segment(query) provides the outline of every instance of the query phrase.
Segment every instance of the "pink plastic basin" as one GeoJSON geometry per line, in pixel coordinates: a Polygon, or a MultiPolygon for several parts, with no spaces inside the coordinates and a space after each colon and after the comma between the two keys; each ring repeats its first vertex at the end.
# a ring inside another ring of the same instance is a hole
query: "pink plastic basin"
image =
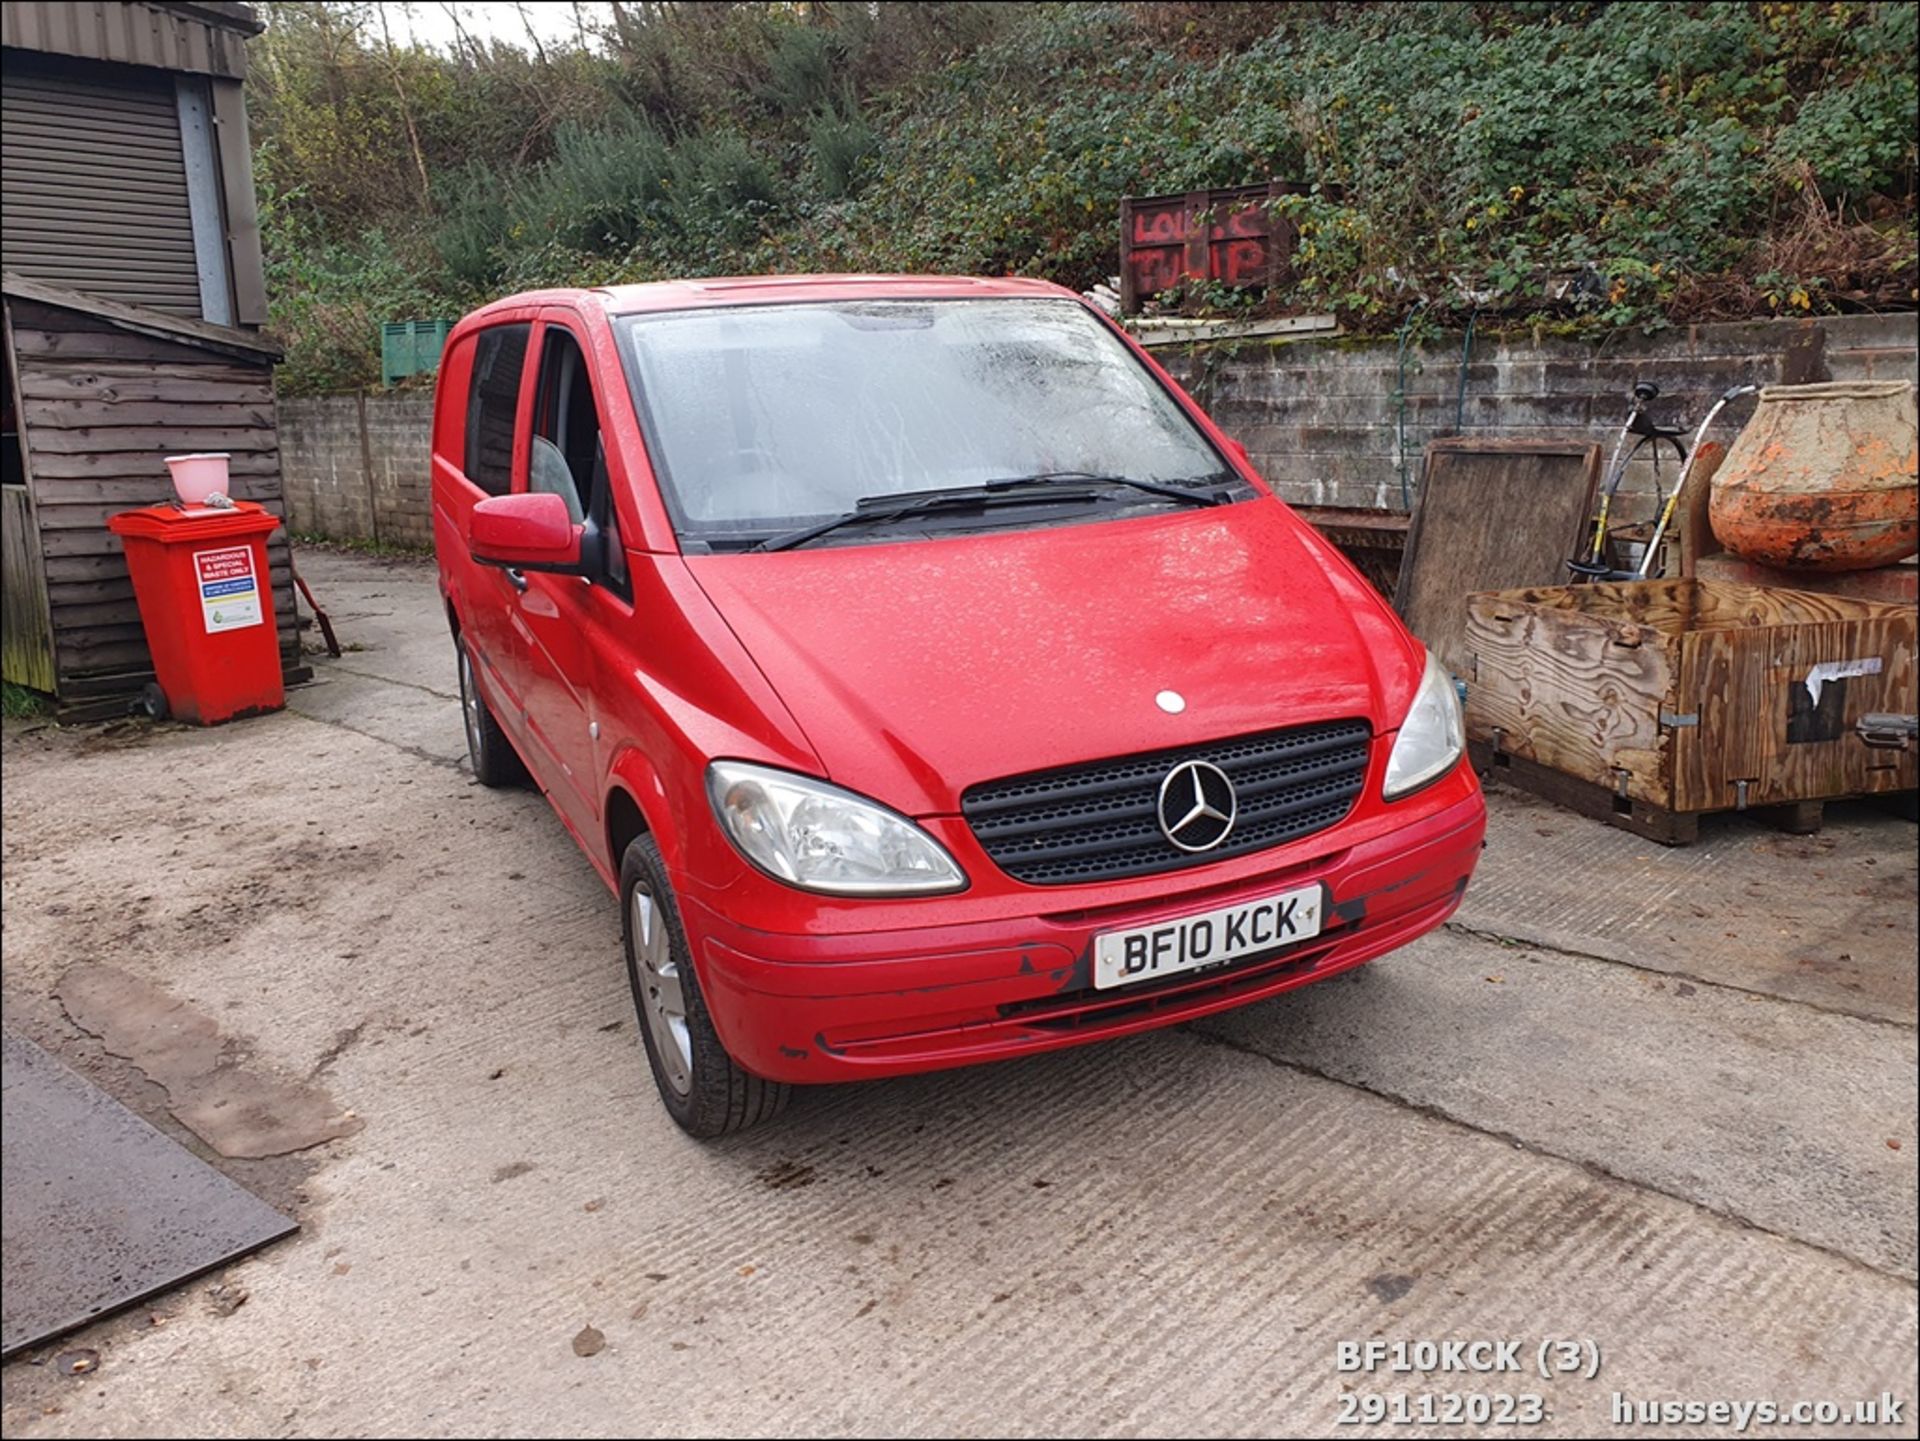
{"type": "Polygon", "coordinates": [[[165,458],[176,492],[182,502],[189,506],[202,506],[211,494],[225,492],[228,484],[228,464],[231,453],[196,453],[165,458]]]}

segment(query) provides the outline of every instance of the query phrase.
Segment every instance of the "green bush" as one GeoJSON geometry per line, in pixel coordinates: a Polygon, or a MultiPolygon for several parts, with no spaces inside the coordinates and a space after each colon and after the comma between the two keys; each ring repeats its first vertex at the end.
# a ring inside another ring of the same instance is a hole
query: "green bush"
{"type": "Polygon", "coordinates": [[[441,266],[449,282],[461,292],[484,290],[500,277],[512,229],[504,180],[495,169],[480,161],[470,161],[439,183],[436,198],[441,217],[433,237],[441,266]]]}
{"type": "Polygon", "coordinates": [[[823,28],[789,23],[776,29],[769,54],[766,93],[778,112],[791,116],[805,115],[828,105],[836,96],[840,87],[836,77],[844,72],[845,58],[834,32],[823,28]]]}
{"type": "Polygon", "coordinates": [[[776,4],[621,6],[604,50],[395,52],[354,27],[362,7],[270,3],[256,116],[277,329],[288,339],[290,388],[366,375],[374,340],[361,321],[455,312],[510,287],[763,270],[880,269],[1036,274],[1082,289],[1116,270],[1118,199],[1288,178],[1306,187],[1280,207],[1299,228],[1293,287],[1267,304],[1340,313],[1353,327],[1390,332],[1424,299],[1434,320],[1483,304],[1506,318],[1599,327],[1915,301],[1915,3],[1449,4],[954,4],[826,0],[803,10],[776,4]]]}
{"type": "Polygon", "coordinates": [[[525,174],[511,196],[509,243],[555,243],[595,254],[614,254],[634,244],[671,199],[671,183],[677,175],[670,149],[649,123],[627,113],[596,129],[569,123],[556,133],[553,156],[525,174]]]}
{"type": "Polygon", "coordinates": [[[1916,6],[1890,5],[1854,39],[1853,49],[1864,72],[1853,85],[1829,88],[1811,96],[1774,140],[1773,155],[1780,168],[1790,171],[1804,164],[1824,193],[1853,202],[1903,188],[1911,198],[1913,187],[1915,113],[1920,101],[1914,68],[1916,6]]]}
{"type": "Polygon", "coordinates": [[[879,150],[879,138],[869,124],[859,115],[844,116],[830,110],[815,115],[809,125],[808,137],[812,152],[814,174],[820,193],[831,199],[841,199],[858,189],[862,166],[879,150]]]}
{"type": "Polygon", "coordinates": [[[273,332],[287,350],[276,376],[277,386],[290,395],[371,387],[380,381],[380,327],[389,320],[440,317],[459,307],[449,302],[444,282],[438,283],[422,244],[397,242],[380,228],[346,242],[328,238],[303,208],[299,191],[263,197],[260,213],[273,332]]]}

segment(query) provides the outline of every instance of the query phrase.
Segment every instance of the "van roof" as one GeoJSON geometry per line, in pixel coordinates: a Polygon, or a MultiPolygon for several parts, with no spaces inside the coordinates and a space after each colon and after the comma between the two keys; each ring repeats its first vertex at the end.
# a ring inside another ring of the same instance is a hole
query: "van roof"
{"type": "Polygon", "coordinates": [[[871,274],[812,274],[785,276],[727,277],[608,287],[601,290],[611,314],[743,303],[760,304],[778,301],[895,298],[938,298],[1053,295],[1072,294],[1049,282],[1031,279],[871,274]]]}
{"type": "Polygon", "coordinates": [[[1014,277],[996,278],[949,276],[854,274],[807,274],[778,276],[723,277],[589,288],[555,288],[503,297],[477,312],[541,303],[573,305],[598,302],[612,315],[779,302],[873,299],[939,299],[1013,297],[1073,297],[1073,292],[1047,281],[1014,277]]]}

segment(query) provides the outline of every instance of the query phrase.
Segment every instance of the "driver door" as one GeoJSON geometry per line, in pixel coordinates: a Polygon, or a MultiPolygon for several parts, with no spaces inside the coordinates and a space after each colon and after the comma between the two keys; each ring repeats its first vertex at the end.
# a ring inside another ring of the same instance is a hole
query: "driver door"
{"type": "Polygon", "coordinates": [[[588,351],[564,314],[549,313],[539,330],[526,489],[560,494],[574,522],[587,524],[602,535],[607,573],[593,577],[528,572],[517,602],[516,621],[528,654],[528,728],[531,741],[551,763],[542,769],[554,782],[549,792],[567,823],[591,845],[598,834],[605,765],[600,722],[604,697],[603,669],[624,639],[613,632],[632,624],[631,595],[606,460],[602,418],[588,351]]]}

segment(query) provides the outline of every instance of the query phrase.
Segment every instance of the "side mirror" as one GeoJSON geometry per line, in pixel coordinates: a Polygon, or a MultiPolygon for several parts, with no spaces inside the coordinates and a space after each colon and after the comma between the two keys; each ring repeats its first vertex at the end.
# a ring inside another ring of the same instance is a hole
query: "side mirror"
{"type": "Polygon", "coordinates": [[[583,526],[573,524],[565,500],[557,494],[529,492],[493,497],[474,505],[467,541],[471,555],[480,563],[520,570],[584,574],[582,559],[583,526]]]}

